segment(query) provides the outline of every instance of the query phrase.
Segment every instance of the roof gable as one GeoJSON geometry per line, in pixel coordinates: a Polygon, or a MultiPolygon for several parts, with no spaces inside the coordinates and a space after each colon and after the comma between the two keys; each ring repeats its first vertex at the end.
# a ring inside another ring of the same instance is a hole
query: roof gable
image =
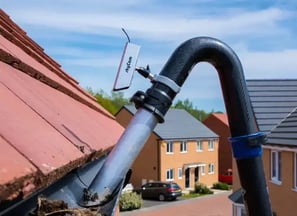
{"type": "Polygon", "coordinates": [[[229,123],[228,119],[227,114],[223,113],[210,113],[212,114],[209,114],[213,116],[225,125],[229,127],[229,123]]]}
{"type": "Polygon", "coordinates": [[[278,79],[276,80],[247,80],[247,85],[252,104],[258,124],[260,130],[268,134],[267,138],[268,138],[267,144],[288,145],[292,145],[297,146],[297,119],[296,115],[297,99],[297,79],[278,79]]]}
{"type": "MultiPolygon", "coordinates": [[[[217,138],[218,136],[212,131],[199,121],[186,111],[182,109],[176,109],[170,108],[165,116],[164,123],[159,124],[155,127],[154,131],[160,138],[164,140],[169,139],[188,139],[211,138],[217,138]]],[[[124,107],[134,115],[136,111],[135,107],[131,105],[124,107]]]]}
{"type": "Polygon", "coordinates": [[[297,80],[279,79],[270,80],[248,80],[246,81],[249,94],[258,125],[260,130],[266,133],[268,133],[282,121],[297,105],[297,80]]]}

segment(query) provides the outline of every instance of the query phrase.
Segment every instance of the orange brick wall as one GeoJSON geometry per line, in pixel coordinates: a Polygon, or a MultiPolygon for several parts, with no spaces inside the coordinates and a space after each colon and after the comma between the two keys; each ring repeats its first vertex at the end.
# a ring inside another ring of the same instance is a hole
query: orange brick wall
{"type": "MultiPolygon", "coordinates": [[[[290,216],[296,216],[297,190],[293,189],[294,171],[294,152],[288,151],[281,151],[281,165],[282,169],[281,174],[281,184],[277,184],[271,181],[271,172],[270,161],[271,149],[267,148],[263,148],[263,162],[266,180],[269,192],[271,202],[272,206],[273,212],[275,212],[277,216],[283,216],[281,215],[290,216]]],[[[234,169],[233,167],[234,172],[233,181],[233,191],[236,191],[240,186],[237,169],[235,169],[236,165],[234,160],[234,169]]]]}
{"type": "MultiPolygon", "coordinates": [[[[208,140],[203,140],[203,152],[196,152],[196,141],[187,141],[187,153],[180,153],[180,144],[177,140],[174,146],[174,154],[166,154],[166,142],[162,140],[154,133],[152,133],[147,142],[132,166],[132,170],[131,183],[137,187],[142,185],[143,181],[157,180],[166,181],[166,169],[174,169],[174,181],[178,183],[184,190],[185,186],[185,176],[183,171],[182,179],[178,179],[178,168],[183,168],[184,164],[193,163],[201,163],[205,164],[205,175],[201,175],[201,168],[199,171],[199,182],[203,183],[209,186],[218,181],[218,139],[215,139],[213,151],[208,151],[208,140]],[[214,163],[214,174],[208,174],[208,163],[214,163]]],[[[116,120],[124,127],[126,127],[132,118],[132,114],[125,109],[122,109],[116,116],[116,120]]],[[[194,168],[190,168],[190,188],[194,188],[194,168]]]]}
{"type": "MultiPolygon", "coordinates": [[[[184,164],[193,163],[198,163],[205,164],[205,175],[201,175],[201,168],[199,171],[199,182],[203,183],[211,187],[213,183],[218,181],[218,142],[216,139],[214,147],[214,151],[208,151],[208,141],[204,139],[203,144],[203,152],[196,152],[196,141],[187,141],[187,153],[180,152],[180,142],[176,141],[173,145],[174,146],[173,150],[173,154],[166,153],[166,142],[162,141],[160,146],[161,150],[160,152],[161,158],[160,170],[161,174],[161,180],[166,180],[166,169],[174,169],[174,181],[178,183],[182,188],[185,188],[185,173],[183,172],[182,179],[178,179],[178,168],[183,168],[184,164]],[[214,164],[214,174],[208,174],[208,166],[209,162],[214,164]]],[[[190,168],[190,187],[193,188],[194,186],[194,168],[190,168]]]]}
{"type": "Polygon", "coordinates": [[[281,164],[282,168],[281,179],[281,185],[276,184],[271,181],[270,160],[270,155],[271,149],[264,149],[263,154],[263,158],[266,177],[267,182],[269,190],[272,207],[274,212],[279,216],[285,215],[286,216],[293,216],[297,215],[296,211],[297,197],[297,190],[293,189],[294,185],[293,181],[294,179],[294,152],[286,151],[281,151],[281,164]]]}

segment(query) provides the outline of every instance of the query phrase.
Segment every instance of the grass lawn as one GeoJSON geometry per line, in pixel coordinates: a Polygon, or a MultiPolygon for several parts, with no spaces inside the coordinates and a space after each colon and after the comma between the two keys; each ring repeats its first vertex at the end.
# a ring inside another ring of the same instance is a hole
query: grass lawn
{"type": "Polygon", "coordinates": [[[188,193],[190,194],[184,194],[180,197],[178,198],[182,200],[183,199],[187,199],[194,198],[206,195],[206,194],[192,193],[188,193]]]}

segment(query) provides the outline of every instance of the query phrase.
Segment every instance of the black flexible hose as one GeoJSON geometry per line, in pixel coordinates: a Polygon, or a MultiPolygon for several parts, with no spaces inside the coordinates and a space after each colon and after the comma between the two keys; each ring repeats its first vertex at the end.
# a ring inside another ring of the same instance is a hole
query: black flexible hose
{"type": "MultiPolygon", "coordinates": [[[[232,144],[238,154],[234,154],[236,160],[244,198],[249,215],[254,216],[271,216],[272,212],[266,184],[261,155],[262,153],[263,136],[258,134],[258,127],[256,123],[246,85],[242,67],[240,61],[234,51],[228,46],[222,42],[216,39],[207,37],[198,37],[186,41],[177,48],[171,56],[162,70],[159,75],[168,78],[173,81],[179,86],[182,86],[192,69],[197,63],[205,61],[213,65],[216,69],[219,76],[232,137],[236,138],[236,142],[232,144]]],[[[144,107],[154,112],[162,122],[163,117],[171,106],[172,101],[177,93],[165,83],[156,81],[146,92],[147,96],[144,101],[144,107]]],[[[197,85],[200,85],[198,80],[197,85]]]]}

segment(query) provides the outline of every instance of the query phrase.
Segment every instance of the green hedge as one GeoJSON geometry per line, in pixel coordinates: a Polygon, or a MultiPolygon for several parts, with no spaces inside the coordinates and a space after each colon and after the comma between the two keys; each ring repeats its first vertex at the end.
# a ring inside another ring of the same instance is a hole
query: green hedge
{"type": "Polygon", "coordinates": [[[218,183],[214,183],[212,188],[214,189],[225,190],[230,190],[231,188],[227,183],[217,182],[218,183]]]}
{"type": "Polygon", "coordinates": [[[119,202],[120,206],[120,211],[127,211],[135,209],[138,209],[142,207],[143,201],[140,195],[134,192],[130,192],[128,193],[123,193],[120,198],[119,202]]]}
{"type": "Polygon", "coordinates": [[[204,194],[213,194],[214,192],[207,187],[207,186],[202,183],[200,183],[196,182],[195,185],[195,193],[204,194]]]}

